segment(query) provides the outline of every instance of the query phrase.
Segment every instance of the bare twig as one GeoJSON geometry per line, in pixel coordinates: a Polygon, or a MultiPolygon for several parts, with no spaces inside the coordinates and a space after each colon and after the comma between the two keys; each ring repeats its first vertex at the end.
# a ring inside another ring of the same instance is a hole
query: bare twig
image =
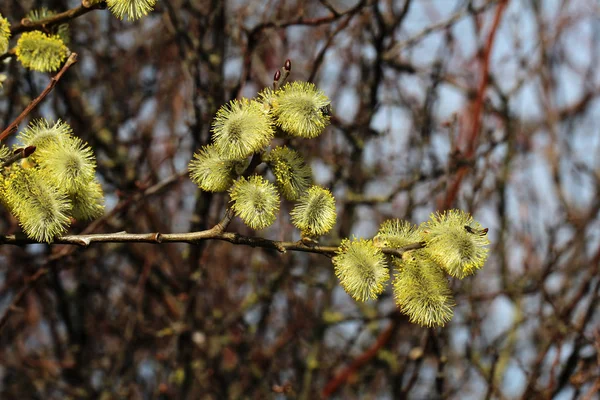
{"type": "Polygon", "coordinates": [[[32,21],[28,18],[24,18],[21,23],[11,28],[11,35],[15,35],[21,33],[51,27],[51,26],[67,22],[91,11],[106,8],[106,4],[105,1],[91,4],[87,0],[83,0],[81,6],[65,11],[37,21],[32,21]]]}
{"type": "Polygon", "coordinates": [[[8,136],[12,133],[15,132],[18,126],[27,115],[49,94],[65,72],[75,63],[77,62],[77,53],[71,53],[61,69],[56,75],[52,77],[49,83],[42,93],[28,105],[22,113],[0,134],[0,141],[4,140],[8,136]]]}
{"type": "MultiPolygon", "coordinates": [[[[273,249],[283,253],[289,250],[328,255],[334,254],[337,250],[338,246],[307,246],[300,241],[296,242],[271,240],[255,236],[246,236],[231,232],[223,232],[221,227],[225,221],[229,221],[234,216],[228,212],[221,222],[209,230],[185,233],[131,233],[123,232],[96,234],[65,235],[55,239],[52,244],[62,244],[86,247],[94,243],[147,243],[151,244],[172,243],[180,243],[197,244],[206,240],[217,240],[229,242],[235,244],[273,249]]],[[[14,235],[0,235],[0,244],[23,245],[40,243],[20,234],[14,235]]],[[[382,252],[389,255],[400,256],[407,251],[423,248],[425,243],[421,242],[407,245],[401,248],[381,248],[382,252]]]]}
{"type": "MultiPolygon", "coordinates": [[[[472,127],[468,132],[464,141],[466,146],[464,158],[468,160],[474,156],[477,141],[481,128],[482,114],[486,90],[489,82],[489,67],[491,54],[497,30],[504,12],[508,4],[508,0],[502,0],[497,7],[493,23],[485,44],[483,51],[482,62],[482,74],[473,108],[472,123],[472,127]]],[[[448,190],[443,206],[444,209],[449,209],[454,201],[458,192],[463,179],[470,168],[466,166],[462,166],[458,171],[448,190]]]]}

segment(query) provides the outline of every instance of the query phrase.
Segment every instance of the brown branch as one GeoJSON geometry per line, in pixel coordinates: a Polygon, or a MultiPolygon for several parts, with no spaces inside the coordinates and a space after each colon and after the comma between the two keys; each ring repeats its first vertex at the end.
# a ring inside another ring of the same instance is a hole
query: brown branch
{"type": "MultiPolygon", "coordinates": [[[[481,129],[482,113],[484,104],[485,94],[489,79],[489,64],[495,36],[502,16],[508,4],[508,0],[503,0],[498,5],[492,26],[486,41],[482,58],[482,74],[473,108],[473,113],[472,128],[467,134],[464,158],[468,160],[474,156],[477,140],[481,129]]],[[[455,178],[448,191],[443,205],[443,209],[450,209],[456,197],[462,181],[469,169],[467,166],[462,166],[458,171],[455,178]]]]}
{"type": "Polygon", "coordinates": [[[32,21],[28,18],[22,19],[21,23],[11,28],[11,36],[25,32],[47,28],[59,24],[67,22],[91,11],[99,9],[106,9],[106,3],[102,2],[91,4],[87,0],[83,0],[81,6],[65,11],[37,21],[32,21]]]}
{"type": "Polygon", "coordinates": [[[272,21],[261,23],[250,30],[251,34],[252,35],[263,30],[271,28],[280,29],[296,25],[317,26],[332,22],[342,17],[343,16],[353,14],[357,12],[365,6],[366,2],[365,0],[361,0],[353,7],[342,13],[332,13],[326,16],[311,18],[305,18],[301,16],[291,20],[278,22],[272,21]]]}
{"type": "MultiPolygon", "coordinates": [[[[157,232],[147,233],[129,233],[125,232],[90,234],[66,235],[56,238],[51,244],[73,245],[83,247],[87,247],[94,243],[147,243],[151,244],[174,243],[186,243],[196,245],[205,240],[217,240],[224,241],[234,244],[273,249],[283,253],[289,250],[305,252],[332,256],[338,250],[338,246],[322,246],[318,245],[312,246],[306,245],[300,241],[295,242],[271,240],[255,236],[247,236],[231,232],[223,232],[224,221],[229,221],[233,216],[227,213],[222,221],[210,229],[202,231],[183,233],[161,233],[157,232]]],[[[0,245],[6,244],[22,246],[23,245],[40,243],[21,234],[0,235],[0,245]]],[[[382,252],[386,254],[400,257],[404,252],[422,248],[426,245],[421,242],[407,245],[400,248],[381,248],[382,252]]]]}
{"type": "Polygon", "coordinates": [[[344,384],[349,377],[357,370],[376,356],[380,349],[388,342],[397,326],[397,321],[393,319],[390,324],[379,336],[374,344],[367,350],[359,356],[348,366],[328,382],[322,392],[322,397],[327,398],[334,394],[342,384],[344,384]]]}
{"type": "MultiPolygon", "coordinates": [[[[56,239],[52,244],[63,244],[87,247],[93,243],[147,243],[151,244],[172,243],[182,243],[197,244],[205,240],[220,240],[235,244],[272,249],[285,254],[288,250],[320,254],[331,257],[337,252],[338,246],[307,246],[300,241],[296,242],[275,241],[259,237],[247,236],[229,232],[223,232],[223,221],[229,222],[233,216],[228,212],[222,221],[209,230],[189,233],[172,233],[168,234],[154,233],[145,233],[137,234],[122,232],[107,234],[95,234],[67,235],[56,239]]],[[[0,333],[8,320],[9,314],[17,308],[18,304],[35,283],[49,272],[49,268],[41,268],[32,277],[26,280],[26,284],[15,296],[0,318],[0,333]]],[[[19,245],[34,244],[38,242],[20,235],[0,235],[0,245],[5,244],[19,245]]],[[[423,248],[425,244],[421,242],[412,244],[399,248],[381,248],[382,252],[389,255],[400,256],[407,251],[423,248]]],[[[369,359],[365,359],[360,365],[369,359]]]]}
{"type": "Polygon", "coordinates": [[[4,312],[0,318],[0,334],[3,328],[6,324],[10,315],[10,312],[16,310],[19,303],[25,296],[33,286],[34,283],[47,274],[48,269],[44,268],[39,270],[33,275],[31,277],[27,278],[25,284],[13,298],[10,305],[6,308],[4,312]]]}
{"type": "Polygon", "coordinates": [[[22,113],[0,134],[0,141],[4,140],[7,136],[16,131],[19,124],[52,90],[61,78],[64,73],[68,70],[70,66],[77,62],[77,53],[71,53],[59,72],[54,76],[51,79],[49,83],[42,93],[28,105],[22,113]]]}

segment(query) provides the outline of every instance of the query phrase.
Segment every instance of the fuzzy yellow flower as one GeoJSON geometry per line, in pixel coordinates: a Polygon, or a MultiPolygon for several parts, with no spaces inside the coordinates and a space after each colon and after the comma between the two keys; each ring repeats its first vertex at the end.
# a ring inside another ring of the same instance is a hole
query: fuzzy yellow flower
{"type": "MultiPolygon", "coordinates": [[[[69,26],[66,22],[62,24],[53,25],[46,28],[51,35],[56,35],[62,40],[65,45],[68,45],[70,39],[69,36],[69,26]]],[[[32,10],[27,14],[27,18],[32,22],[36,22],[51,17],[57,13],[44,7],[41,8],[32,10]]]]}
{"type": "Polygon", "coordinates": [[[197,184],[202,190],[212,192],[220,192],[225,191],[230,188],[234,180],[237,176],[235,168],[241,163],[234,160],[230,160],[224,157],[216,150],[214,145],[208,145],[203,147],[195,153],[193,158],[189,165],[190,176],[193,182],[197,184]]]}
{"type": "Polygon", "coordinates": [[[50,243],[56,236],[65,232],[70,223],[69,214],[71,206],[65,193],[52,185],[48,185],[43,176],[35,169],[14,168],[10,176],[3,181],[3,201],[18,220],[27,236],[38,241],[50,243]]]}
{"type": "Polygon", "coordinates": [[[5,146],[4,144],[0,144],[0,163],[9,158],[12,154],[12,153],[9,147],[5,146]]]}
{"type": "Polygon", "coordinates": [[[26,68],[42,72],[51,72],[59,69],[69,53],[68,49],[58,35],[47,35],[39,31],[24,32],[17,42],[16,53],[18,59],[26,68]]]}
{"type": "Polygon", "coordinates": [[[104,195],[101,185],[94,179],[86,184],[85,186],[78,187],[77,190],[69,194],[69,199],[72,205],[72,209],[70,215],[77,220],[90,220],[98,218],[104,214],[104,195]]]}
{"type": "Polygon", "coordinates": [[[389,274],[384,255],[379,248],[374,245],[372,241],[361,239],[352,241],[344,239],[339,248],[336,255],[332,260],[335,270],[336,276],[340,279],[340,283],[346,292],[353,298],[358,301],[366,301],[370,299],[375,299],[383,292],[385,283],[389,278],[389,274]]]}
{"type": "Polygon", "coordinates": [[[432,214],[429,221],[422,226],[423,236],[426,242],[425,252],[434,260],[445,269],[449,275],[461,279],[472,274],[483,266],[487,258],[488,252],[486,246],[490,243],[487,237],[487,229],[483,229],[479,223],[473,220],[472,216],[464,211],[456,209],[441,213],[432,214]]]}
{"type": "Polygon", "coordinates": [[[213,139],[216,150],[220,152],[221,156],[227,159],[238,160],[244,159],[254,153],[262,150],[267,147],[274,135],[273,125],[270,116],[264,112],[263,107],[259,102],[243,98],[240,100],[234,100],[219,109],[212,125],[213,139]]]}
{"type": "Polygon", "coordinates": [[[62,188],[68,193],[72,193],[83,187],[87,186],[95,177],[95,158],[92,149],[79,138],[71,136],[65,136],[62,140],[49,143],[48,145],[36,150],[35,157],[41,168],[41,173],[46,177],[47,181],[58,187],[62,188]]]}
{"type": "Polygon", "coordinates": [[[407,221],[396,219],[388,220],[383,222],[377,234],[374,238],[374,241],[378,246],[383,247],[400,248],[412,244],[421,242],[423,240],[416,226],[407,221]]]}
{"type": "Polygon", "coordinates": [[[136,20],[145,16],[153,10],[157,0],[106,0],[108,7],[113,14],[120,19],[124,19],[126,17],[130,20],[136,20]]]}
{"type": "Polygon", "coordinates": [[[273,173],[276,179],[276,184],[282,194],[287,200],[294,201],[298,199],[308,189],[312,182],[312,170],[305,162],[301,155],[297,152],[285,146],[273,149],[265,158],[273,173]]]}
{"type": "Polygon", "coordinates": [[[54,123],[52,123],[45,119],[41,118],[36,120],[31,121],[27,127],[16,136],[19,142],[23,147],[32,146],[36,146],[38,150],[40,150],[56,142],[62,142],[64,138],[72,135],[72,128],[66,122],[59,120],[54,123]]]}
{"type": "Polygon", "coordinates": [[[408,315],[410,322],[429,327],[438,326],[443,326],[452,318],[454,302],[450,288],[443,272],[437,264],[418,250],[400,260],[395,258],[394,262],[398,268],[393,283],[394,298],[401,312],[408,315]]]}
{"type": "Polygon", "coordinates": [[[273,115],[276,121],[276,125],[282,128],[282,130],[291,135],[306,138],[315,138],[321,134],[330,121],[329,112],[330,101],[323,91],[319,89],[312,83],[296,81],[285,85],[275,93],[275,97],[271,99],[273,115]]]}
{"type": "Polygon", "coordinates": [[[11,34],[10,29],[10,25],[9,21],[0,14],[0,54],[5,54],[8,50],[9,45],[9,41],[11,34]]]}
{"type": "Polygon", "coordinates": [[[304,195],[300,197],[299,201],[290,214],[292,223],[299,228],[304,236],[317,237],[325,234],[331,230],[335,224],[336,218],[335,200],[329,190],[315,185],[309,188],[304,195]]]}
{"type": "Polygon", "coordinates": [[[236,215],[240,217],[246,225],[254,229],[262,229],[268,227],[275,221],[279,207],[280,200],[275,186],[260,176],[254,175],[247,179],[241,177],[235,182],[230,190],[230,195],[232,203],[232,208],[236,215]]]}

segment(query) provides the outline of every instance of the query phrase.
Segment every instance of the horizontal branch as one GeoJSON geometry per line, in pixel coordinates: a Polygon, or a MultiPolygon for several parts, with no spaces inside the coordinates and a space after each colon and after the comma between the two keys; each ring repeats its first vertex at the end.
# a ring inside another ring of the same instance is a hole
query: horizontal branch
{"type": "Polygon", "coordinates": [[[21,23],[11,28],[11,35],[15,35],[21,33],[50,27],[59,24],[67,22],[96,9],[106,9],[106,3],[104,2],[89,4],[89,1],[84,0],[80,6],[51,16],[37,21],[33,21],[28,18],[24,18],[21,23]]]}
{"type": "MultiPolygon", "coordinates": [[[[102,234],[67,235],[56,238],[52,244],[61,244],[87,247],[94,243],[147,243],[151,244],[174,243],[186,243],[195,245],[206,240],[216,240],[225,241],[233,244],[272,249],[284,253],[289,250],[313,253],[331,256],[338,250],[337,246],[306,245],[301,241],[296,242],[271,240],[255,236],[247,236],[236,233],[221,231],[221,227],[218,225],[208,230],[186,233],[133,233],[121,232],[102,234]]],[[[40,243],[21,234],[15,235],[0,235],[0,244],[23,245],[40,243]]],[[[383,253],[390,255],[400,256],[407,251],[423,248],[425,244],[421,242],[412,244],[399,248],[382,248],[383,253]]]]}

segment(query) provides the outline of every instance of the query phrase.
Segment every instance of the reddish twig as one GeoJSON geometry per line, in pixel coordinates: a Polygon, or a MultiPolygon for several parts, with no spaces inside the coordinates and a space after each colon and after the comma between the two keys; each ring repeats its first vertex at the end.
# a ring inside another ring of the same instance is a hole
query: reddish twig
{"type": "Polygon", "coordinates": [[[360,355],[347,367],[328,382],[322,392],[322,397],[327,398],[334,394],[343,383],[356,371],[376,356],[379,351],[389,340],[398,323],[397,319],[392,319],[392,321],[388,327],[380,334],[373,346],[372,346],[360,355]]]}
{"type": "Polygon", "coordinates": [[[13,298],[11,302],[0,317],[0,334],[7,323],[12,311],[17,309],[18,305],[38,280],[50,271],[46,268],[42,268],[30,277],[25,279],[25,284],[13,298]]]}
{"type": "MultiPolygon", "coordinates": [[[[489,63],[495,36],[502,16],[508,4],[508,0],[503,0],[498,5],[491,29],[486,41],[482,56],[482,74],[476,97],[473,106],[472,125],[470,131],[466,132],[464,141],[465,147],[463,157],[468,160],[474,156],[477,141],[481,128],[483,106],[485,94],[489,79],[489,63]]],[[[468,166],[464,165],[458,169],[455,179],[448,190],[442,209],[448,209],[452,206],[464,177],[468,171],[468,166]]]]}
{"type": "Polygon", "coordinates": [[[70,66],[77,62],[77,53],[71,53],[59,72],[54,76],[51,79],[49,83],[42,93],[28,105],[22,113],[0,134],[0,141],[4,140],[8,136],[12,133],[16,131],[18,126],[27,115],[49,94],[61,78],[64,73],[68,70],[70,66]]]}

